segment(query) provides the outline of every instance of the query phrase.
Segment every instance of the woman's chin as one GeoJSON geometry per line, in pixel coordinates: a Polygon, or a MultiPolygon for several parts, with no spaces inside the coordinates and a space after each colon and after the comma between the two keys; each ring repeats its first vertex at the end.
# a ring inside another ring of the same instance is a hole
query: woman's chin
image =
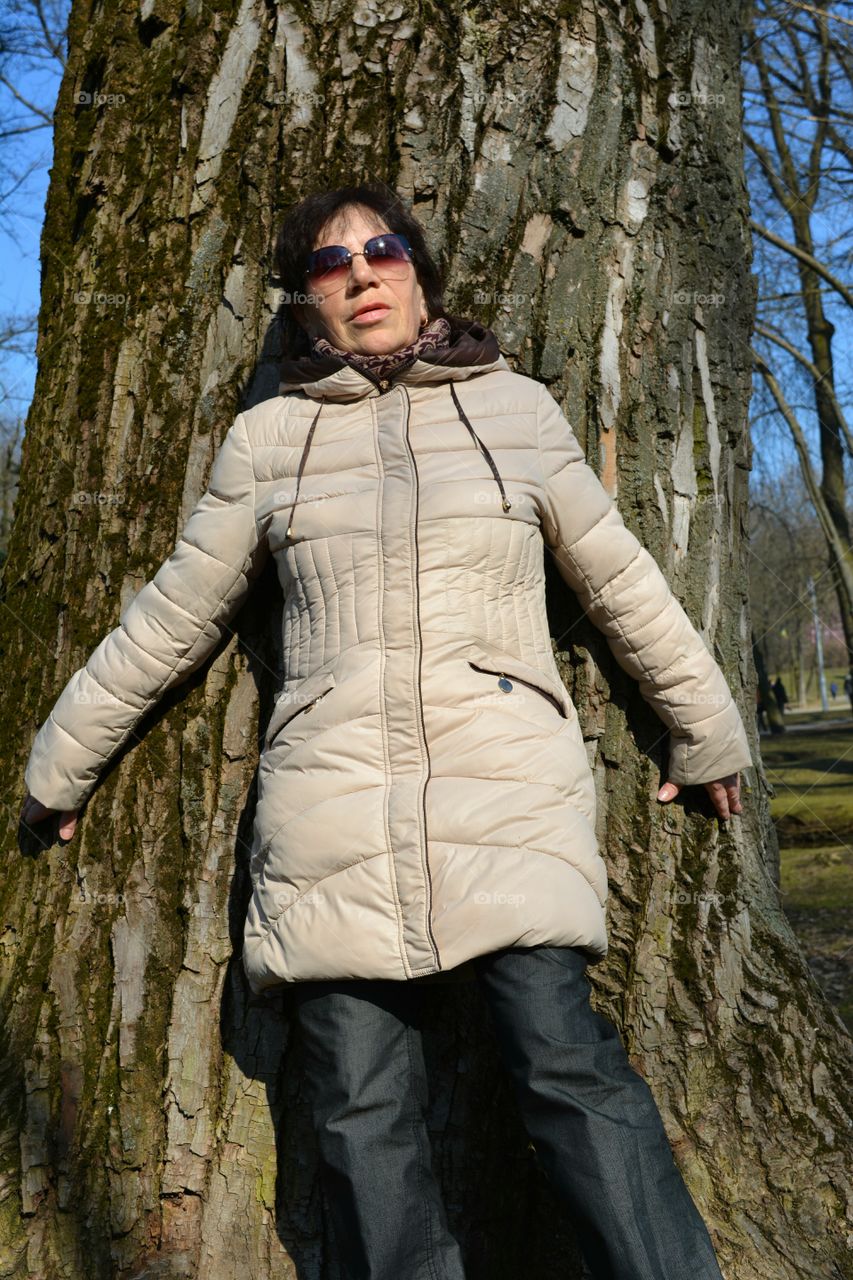
{"type": "Polygon", "coordinates": [[[401,340],[385,334],[376,333],[375,335],[360,335],[356,338],[347,338],[341,344],[352,353],[357,354],[383,355],[396,351],[406,344],[401,340]]]}
{"type": "Polygon", "coordinates": [[[354,354],[375,355],[389,354],[406,346],[411,339],[397,329],[393,331],[380,320],[365,326],[354,326],[351,332],[343,333],[339,340],[333,339],[338,346],[354,354]]]}

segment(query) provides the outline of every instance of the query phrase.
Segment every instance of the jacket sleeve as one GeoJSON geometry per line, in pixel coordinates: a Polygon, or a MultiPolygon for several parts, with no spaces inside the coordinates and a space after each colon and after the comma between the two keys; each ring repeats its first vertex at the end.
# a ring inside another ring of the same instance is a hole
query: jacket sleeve
{"type": "Polygon", "coordinates": [[[625,525],[615,505],[589,464],[561,409],[545,387],[540,385],[538,419],[540,451],[544,475],[543,539],[554,553],[561,574],[577,595],[587,615],[603,633],[619,665],[639,683],[640,692],[670,731],[669,780],[684,785],[715,780],[752,765],[745,727],[726,680],[703,639],[672,592],[655,559],[625,525]]]}
{"type": "Polygon", "coordinates": [[[78,809],[93,791],[102,768],[131,735],[138,722],[168,689],[182,681],[215,649],[269,555],[266,534],[261,535],[256,521],[254,469],[245,421],[241,413],[229,429],[215,459],[207,489],[188,518],[171,555],[124,609],[118,625],[101,641],[84,666],[73,673],[35,738],[24,775],[30,794],[47,807],[61,811],[78,809]]]}

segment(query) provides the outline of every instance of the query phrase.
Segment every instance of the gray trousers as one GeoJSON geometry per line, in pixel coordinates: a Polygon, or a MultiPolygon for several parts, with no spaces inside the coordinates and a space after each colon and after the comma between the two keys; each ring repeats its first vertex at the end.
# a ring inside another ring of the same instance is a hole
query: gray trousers
{"type": "MultiPolygon", "coordinates": [[[[474,963],[523,1121],[542,1167],[567,1208],[585,1261],[596,1280],[722,1280],[709,1234],[677,1168],[654,1098],[645,1080],[632,1068],[615,1026],[591,1007],[586,955],[574,947],[507,948],[475,958],[474,963]]],[[[448,1224],[431,1163],[425,1117],[428,1089],[417,1014],[421,987],[407,981],[343,980],[297,983],[293,989],[324,1186],[346,1280],[465,1280],[462,1256],[448,1224]]]]}

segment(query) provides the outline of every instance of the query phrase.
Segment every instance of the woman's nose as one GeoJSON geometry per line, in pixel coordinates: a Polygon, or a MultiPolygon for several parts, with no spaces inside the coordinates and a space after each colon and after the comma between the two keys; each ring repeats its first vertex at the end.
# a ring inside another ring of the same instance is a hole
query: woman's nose
{"type": "Polygon", "coordinates": [[[361,252],[357,255],[353,255],[351,266],[351,276],[353,281],[361,285],[378,280],[374,267],[361,252]]]}

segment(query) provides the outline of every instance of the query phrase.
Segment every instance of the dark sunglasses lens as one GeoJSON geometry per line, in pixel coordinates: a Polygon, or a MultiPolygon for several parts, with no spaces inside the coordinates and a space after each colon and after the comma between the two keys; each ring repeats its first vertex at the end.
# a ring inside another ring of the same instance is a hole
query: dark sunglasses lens
{"type": "Polygon", "coordinates": [[[316,280],[332,281],[345,275],[348,270],[349,260],[349,252],[342,246],[329,246],[314,252],[308,257],[307,275],[316,280]]]}
{"type": "Polygon", "coordinates": [[[395,233],[375,237],[368,241],[365,246],[364,252],[369,261],[377,267],[388,266],[395,266],[408,263],[411,259],[408,243],[403,237],[395,233]]]}

